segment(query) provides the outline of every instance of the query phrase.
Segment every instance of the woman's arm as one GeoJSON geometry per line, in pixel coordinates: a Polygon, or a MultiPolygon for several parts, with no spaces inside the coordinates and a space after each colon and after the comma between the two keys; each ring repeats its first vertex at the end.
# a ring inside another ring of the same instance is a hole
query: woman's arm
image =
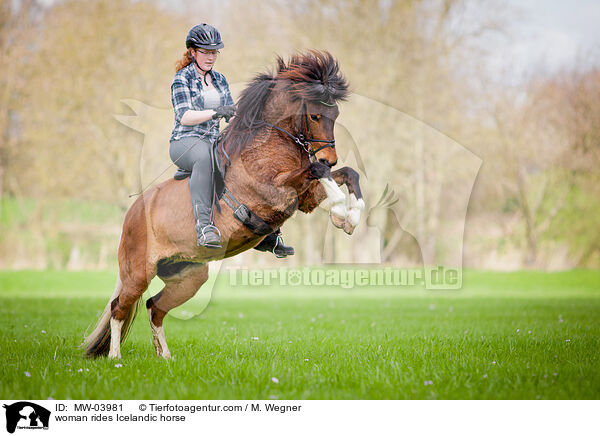
{"type": "Polygon", "coordinates": [[[182,78],[176,78],[173,82],[171,88],[172,100],[176,121],[182,125],[189,126],[200,124],[210,120],[216,112],[212,109],[202,110],[196,110],[192,109],[192,99],[188,85],[182,78]]]}
{"type": "Polygon", "coordinates": [[[189,126],[203,123],[212,119],[213,115],[217,112],[211,109],[199,111],[197,110],[192,110],[190,109],[185,111],[181,117],[180,122],[181,125],[189,126]]]}

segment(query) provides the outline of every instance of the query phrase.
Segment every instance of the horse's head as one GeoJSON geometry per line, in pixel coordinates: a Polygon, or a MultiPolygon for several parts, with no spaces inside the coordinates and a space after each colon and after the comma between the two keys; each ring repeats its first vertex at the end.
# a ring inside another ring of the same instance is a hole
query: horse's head
{"type": "Polygon", "coordinates": [[[334,128],[335,122],[339,114],[338,101],[346,99],[349,94],[347,82],[340,71],[338,63],[329,52],[311,51],[303,54],[296,54],[286,63],[282,58],[278,58],[278,71],[276,77],[285,96],[284,99],[290,102],[285,109],[290,116],[293,131],[306,141],[307,151],[316,158],[332,166],[337,163],[337,154],[335,149],[334,128]]]}
{"type": "Polygon", "coordinates": [[[301,118],[300,124],[305,126],[306,132],[304,135],[307,141],[307,145],[309,150],[309,154],[313,154],[317,160],[323,161],[330,166],[334,166],[337,162],[338,158],[335,148],[334,129],[335,121],[340,113],[336,103],[328,107],[322,102],[317,103],[311,102],[305,104],[301,118]]]}
{"type": "Polygon", "coordinates": [[[242,93],[238,103],[237,114],[228,128],[228,139],[226,145],[228,153],[234,155],[249,143],[258,130],[268,125],[275,126],[295,140],[301,140],[298,146],[303,148],[309,154],[333,167],[337,161],[334,138],[334,123],[339,114],[337,102],[346,99],[349,94],[347,82],[339,69],[339,65],[329,52],[310,51],[306,53],[293,55],[287,63],[279,57],[276,73],[258,75],[242,93]]]}

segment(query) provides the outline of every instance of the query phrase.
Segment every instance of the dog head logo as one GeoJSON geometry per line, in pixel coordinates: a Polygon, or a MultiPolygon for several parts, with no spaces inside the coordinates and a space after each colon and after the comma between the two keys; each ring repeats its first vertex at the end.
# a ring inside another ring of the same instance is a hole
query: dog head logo
{"type": "Polygon", "coordinates": [[[18,402],[11,405],[2,405],[6,410],[6,428],[9,433],[14,433],[17,428],[22,429],[48,429],[49,425],[50,411],[34,403],[28,402],[18,402]]]}

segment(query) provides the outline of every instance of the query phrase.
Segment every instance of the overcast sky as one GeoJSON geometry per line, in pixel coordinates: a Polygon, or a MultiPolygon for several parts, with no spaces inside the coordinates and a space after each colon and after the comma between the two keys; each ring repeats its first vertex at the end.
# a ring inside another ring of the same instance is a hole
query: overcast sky
{"type": "Polygon", "coordinates": [[[553,72],[574,65],[581,57],[586,62],[598,65],[600,58],[600,0],[573,0],[569,1],[553,0],[506,0],[510,6],[522,12],[522,19],[515,20],[510,29],[511,39],[497,40],[498,48],[492,59],[492,65],[507,69],[513,81],[536,72],[553,72]]]}
{"type": "MultiPolygon", "coordinates": [[[[486,40],[481,44],[491,44],[494,53],[490,61],[490,69],[504,76],[507,80],[514,81],[525,80],[532,75],[536,75],[542,72],[554,72],[562,68],[567,68],[575,63],[578,57],[585,57],[587,62],[600,63],[600,0],[499,0],[499,3],[506,2],[509,10],[520,11],[509,27],[509,38],[495,38],[491,41],[486,40]]],[[[200,9],[219,3],[214,0],[194,0],[192,9],[196,8],[200,9]]],[[[173,5],[186,3],[186,0],[167,1],[162,0],[158,2],[173,5]]],[[[50,5],[56,0],[38,0],[43,4],[50,5]]],[[[484,6],[476,0],[471,0],[473,5],[484,6]]],[[[404,1],[402,0],[385,0],[389,1],[404,1]]]]}

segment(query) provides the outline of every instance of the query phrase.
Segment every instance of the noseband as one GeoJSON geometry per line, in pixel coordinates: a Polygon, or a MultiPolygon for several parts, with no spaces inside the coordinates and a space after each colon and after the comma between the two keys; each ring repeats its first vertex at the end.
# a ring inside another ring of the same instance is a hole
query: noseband
{"type": "MultiPolygon", "coordinates": [[[[296,135],[294,135],[286,130],[275,125],[265,121],[264,123],[269,126],[276,129],[281,132],[286,134],[308,154],[310,161],[314,160],[316,153],[325,148],[335,148],[335,139],[331,140],[316,139],[308,137],[309,133],[308,115],[308,111],[306,103],[303,97],[302,102],[302,125],[301,127],[302,131],[296,135]],[[311,146],[311,143],[316,143],[325,143],[316,150],[311,146]]],[[[321,103],[327,106],[333,106],[335,105],[322,102],[321,103]]]]}

